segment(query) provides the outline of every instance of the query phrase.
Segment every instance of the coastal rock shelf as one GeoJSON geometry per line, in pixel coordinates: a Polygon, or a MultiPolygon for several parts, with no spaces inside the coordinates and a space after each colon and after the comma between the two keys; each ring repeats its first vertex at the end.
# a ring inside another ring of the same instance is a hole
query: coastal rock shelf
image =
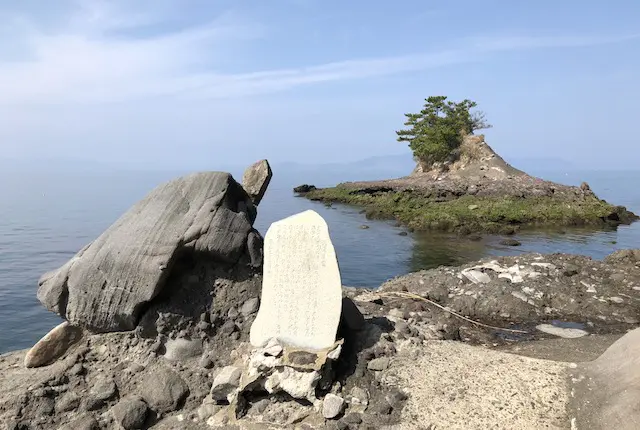
{"type": "Polygon", "coordinates": [[[264,240],[252,226],[271,175],[266,160],[250,167],[242,187],[227,173],[209,172],[180,178],[159,187],[59,270],[43,277],[40,296],[46,306],[66,319],[29,350],[0,355],[0,422],[9,430],[61,429],[314,429],[443,428],[452,429],[519,428],[638,429],[639,422],[637,382],[639,378],[640,251],[619,251],[600,261],[569,254],[532,254],[483,260],[459,267],[442,267],[391,279],[375,291],[341,286],[339,265],[327,223],[315,211],[305,211],[272,224],[264,240]]]}
{"type": "MultiPolygon", "coordinates": [[[[634,255],[632,251],[618,251],[608,257],[606,261],[598,261],[585,256],[564,254],[526,254],[508,257],[489,258],[459,267],[444,267],[412,273],[386,282],[379,290],[380,294],[395,292],[405,292],[428,298],[449,309],[472,319],[488,324],[509,328],[525,328],[530,332],[520,337],[539,338],[545,336],[539,326],[543,322],[552,322],[561,326],[581,326],[588,333],[623,333],[640,324],[640,265],[625,262],[629,255],[634,255]]],[[[466,326],[460,336],[472,337],[475,330],[462,320],[449,322],[449,329],[455,333],[455,327],[466,326]]],[[[479,341],[485,341],[488,333],[484,330],[478,330],[479,341]]],[[[499,335],[503,337],[507,333],[494,332],[492,336],[499,335]]]]}
{"type": "Polygon", "coordinates": [[[395,219],[415,230],[441,230],[468,233],[477,231],[498,232],[508,232],[521,227],[547,226],[608,225],[628,224],[637,220],[638,216],[623,207],[610,204],[598,198],[585,182],[579,187],[564,185],[536,178],[514,168],[507,163],[486,144],[483,136],[468,136],[461,148],[460,158],[453,163],[439,166],[429,171],[416,170],[409,176],[401,178],[367,182],[352,182],[339,184],[335,187],[320,189],[312,186],[298,187],[293,191],[312,200],[350,204],[363,207],[368,217],[375,218],[395,219]]]}
{"type": "MultiPolygon", "coordinates": [[[[117,423],[145,423],[142,428],[166,429],[245,428],[295,428],[294,422],[310,429],[339,428],[380,428],[381,424],[413,429],[418,421],[444,428],[534,428],[538,425],[570,429],[572,420],[580,425],[577,429],[636,428],[640,416],[625,406],[639,400],[632,382],[638,379],[637,352],[629,353],[637,344],[640,289],[640,251],[618,251],[601,261],[569,254],[533,254],[484,260],[458,267],[444,267],[397,277],[376,290],[343,287],[342,314],[336,338],[341,340],[327,349],[310,351],[271,340],[258,348],[249,343],[248,328],[255,323],[255,299],[228,311],[215,325],[215,331],[240,335],[204,336],[194,354],[172,352],[171,336],[180,339],[184,334],[146,338],[139,332],[87,334],[76,347],[48,367],[24,368],[25,350],[0,356],[0,419],[19,428],[110,428],[117,423]],[[562,336],[563,324],[580,324],[585,336],[562,336]],[[542,324],[560,328],[557,333],[540,330],[542,324]],[[286,400],[298,395],[308,403],[286,400]],[[566,395],[575,388],[575,397],[566,395]]],[[[313,324],[310,311],[295,317],[313,324]]],[[[292,316],[300,311],[291,305],[292,316]]]]}

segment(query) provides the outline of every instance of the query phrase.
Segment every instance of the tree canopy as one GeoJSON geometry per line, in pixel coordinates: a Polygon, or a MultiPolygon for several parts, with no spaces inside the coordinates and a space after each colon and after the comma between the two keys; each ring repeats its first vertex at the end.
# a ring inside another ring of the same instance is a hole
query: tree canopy
{"type": "Polygon", "coordinates": [[[477,106],[476,102],[466,99],[458,103],[452,101],[448,101],[446,96],[431,96],[425,100],[424,108],[418,113],[405,114],[408,120],[403,124],[409,128],[397,131],[399,142],[408,142],[416,158],[425,165],[446,161],[454,154],[461,144],[465,136],[477,130],[492,127],[486,121],[483,112],[470,112],[477,106]]]}

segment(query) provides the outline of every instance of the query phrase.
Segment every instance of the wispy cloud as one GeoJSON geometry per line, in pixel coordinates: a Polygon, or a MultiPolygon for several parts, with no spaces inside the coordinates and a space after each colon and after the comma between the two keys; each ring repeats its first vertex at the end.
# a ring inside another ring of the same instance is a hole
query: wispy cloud
{"type": "Polygon", "coordinates": [[[591,35],[575,36],[570,35],[554,36],[528,36],[514,35],[495,37],[497,36],[484,37],[480,36],[467,39],[469,48],[489,52],[550,48],[568,48],[596,46],[623,42],[627,41],[640,39],[640,34],[631,34],[633,35],[611,36],[595,36],[591,35]]]}
{"type": "Polygon", "coordinates": [[[159,7],[133,10],[130,6],[132,2],[111,2],[92,0],[77,0],[60,22],[53,26],[46,26],[30,15],[5,15],[0,18],[11,31],[11,38],[0,42],[0,53],[12,51],[0,63],[0,104],[105,103],[166,96],[186,98],[225,98],[280,91],[303,85],[389,75],[479,60],[495,53],[527,49],[580,47],[638,39],[638,35],[618,37],[571,36],[555,37],[516,36],[480,37],[462,40],[448,50],[405,56],[357,59],[311,66],[239,73],[226,73],[220,69],[221,55],[233,51],[228,48],[241,39],[259,38],[263,36],[262,28],[238,15],[222,14],[207,22],[180,26],[169,26],[172,2],[161,2],[159,7]]]}

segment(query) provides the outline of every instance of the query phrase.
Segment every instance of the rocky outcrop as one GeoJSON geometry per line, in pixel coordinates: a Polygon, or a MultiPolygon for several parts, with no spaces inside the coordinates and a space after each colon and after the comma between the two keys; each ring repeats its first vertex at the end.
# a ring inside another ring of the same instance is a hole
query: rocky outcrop
{"type": "Polygon", "coordinates": [[[156,188],[128,211],[107,230],[58,270],[45,274],[39,282],[38,298],[47,309],[57,313],[72,324],[82,326],[97,332],[133,330],[143,314],[157,297],[170,295],[180,285],[168,282],[179,262],[194,256],[205,256],[212,266],[227,270],[242,261],[258,268],[261,264],[262,239],[252,225],[256,217],[256,208],[243,188],[228,173],[209,172],[194,174],[171,181],[156,188]]]}
{"type": "Polygon", "coordinates": [[[264,196],[272,177],[272,170],[267,160],[261,160],[248,167],[243,174],[242,185],[251,198],[254,204],[258,205],[264,196]]]}
{"type": "Polygon", "coordinates": [[[617,265],[624,265],[640,267],[640,249],[626,249],[617,251],[605,257],[604,262],[608,264],[617,265]]]}
{"type": "MultiPolygon", "coordinates": [[[[637,421],[635,383],[637,338],[633,331],[592,364],[573,363],[595,359],[618,337],[639,324],[627,318],[637,314],[640,277],[632,252],[618,252],[602,262],[579,256],[530,254],[482,260],[468,265],[429,270],[391,280],[378,291],[345,288],[338,348],[312,354],[272,342],[259,349],[248,344],[248,329],[255,316],[257,296],[246,298],[251,284],[227,281],[211,290],[217,300],[194,322],[179,319],[175,309],[190,306],[188,299],[176,299],[174,311],[156,313],[158,337],[148,338],[139,330],[121,333],[86,334],[71,351],[46,367],[24,368],[25,350],[0,356],[0,422],[21,429],[56,428],[151,428],[158,429],[273,428],[340,429],[351,428],[416,428],[415,423],[438,428],[571,428],[572,418],[579,428],[633,428],[637,421]],[[538,329],[541,323],[563,329],[562,323],[579,324],[590,336],[565,337],[538,329]],[[583,391],[580,380],[590,384],[583,391]]],[[[178,273],[190,274],[207,268],[196,263],[190,270],[178,266],[178,273]]]]}
{"type": "Polygon", "coordinates": [[[441,230],[467,234],[480,231],[495,233],[508,228],[551,226],[605,226],[629,224],[640,218],[623,206],[616,206],[598,198],[585,182],[579,187],[547,181],[527,174],[510,165],[489,147],[482,136],[466,136],[458,152],[448,162],[431,166],[419,165],[409,176],[393,179],[342,183],[330,188],[294,190],[298,194],[312,200],[322,201],[326,203],[344,203],[364,207],[367,218],[394,219],[414,230],[441,230]]]}
{"type": "Polygon", "coordinates": [[[416,422],[428,428],[569,428],[579,412],[569,410],[570,370],[583,371],[602,393],[584,393],[584,404],[594,405],[594,415],[584,414],[584,422],[620,427],[637,422],[636,361],[624,358],[630,353],[637,356],[635,336],[619,344],[595,362],[584,366],[567,362],[571,356],[587,361],[602,352],[594,347],[587,354],[576,345],[624,332],[639,325],[640,271],[637,252],[617,252],[602,262],[579,256],[530,254],[482,260],[462,267],[443,267],[393,279],[376,291],[343,287],[341,316],[335,345],[317,352],[288,346],[272,338],[260,348],[249,344],[249,331],[260,305],[262,238],[252,227],[256,211],[248,193],[226,173],[203,173],[182,178],[159,187],[58,271],[43,277],[39,298],[63,316],[72,319],[53,330],[31,350],[0,355],[0,421],[10,429],[124,429],[293,428],[307,429],[416,428],[416,422]],[[543,345],[533,350],[547,354],[554,340],[564,341],[554,361],[515,355],[514,345],[543,345]]]}
{"type": "Polygon", "coordinates": [[[515,176],[526,175],[526,173],[519,170],[510,165],[501,157],[486,143],[484,135],[468,135],[463,140],[462,144],[447,162],[437,164],[433,166],[425,166],[418,161],[416,169],[412,172],[412,176],[430,176],[434,179],[441,178],[476,178],[474,179],[486,178],[494,180],[500,180],[515,176]]]}
{"type": "Polygon", "coordinates": [[[295,399],[312,402],[317,401],[316,390],[318,386],[331,385],[333,381],[330,372],[331,362],[337,360],[342,350],[342,341],[337,342],[332,347],[319,351],[310,351],[299,348],[291,348],[280,344],[274,337],[264,347],[254,349],[246,359],[246,368],[240,381],[239,395],[245,396],[255,391],[266,391],[270,394],[285,393],[295,399]],[[323,384],[323,375],[325,379],[323,384]]]}
{"type": "MultiPolygon", "coordinates": [[[[516,326],[527,333],[515,334],[495,332],[495,336],[537,338],[544,337],[550,330],[544,324],[548,322],[558,326],[554,333],[562,333],[564,329],[580,329],[587,333],[622,333],[640,324],[640,268],[629,264],[612,264],[577,255],[557,254],[524,254],[514,257],[487,258],[475,263],[457,267],[443,267],[414,273],[388,281],[380,288],[380,293],[403,292],[429,298],[444,307],[478,321],[503,327],[516,326]]],[[[453,320],[447,325],[458,336],[474,337],[474,328],[465,327],[461,333],[457,329],[465,324],[463,320],[453,320]]]]}
{"type": "Polygon", "coordinates": [[[318,188],[314,185],[304,184],[298,186],[294,187],[293,191],[296,193],[302,194],[310,192],[318,188]]]}

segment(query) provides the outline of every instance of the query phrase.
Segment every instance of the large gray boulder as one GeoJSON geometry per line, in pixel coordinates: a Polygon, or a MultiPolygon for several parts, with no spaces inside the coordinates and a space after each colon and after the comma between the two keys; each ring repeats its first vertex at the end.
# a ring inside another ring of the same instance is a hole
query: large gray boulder
{"type": "Polygon", "coordinates": [[[68,262],[58,269],[43,275],[39,282],[38,298],[43,305],[75,325],[83,326],[94,332],[122,331],[134,329],[149,303],[162,292],[163,296],[172,295],[163,288],[180,290],[180,283],[167,283],[175,263],[187,253],[203,256],[214,266],[231,270],[244,260],[247,266],[260,266],[262,262],[262,238],[252,226],[256,216],[256,209],[250,197],[229,173],[205,172],[182,177],[159,186],[129,210],[93,242],[86,246],[68,262]]]}

